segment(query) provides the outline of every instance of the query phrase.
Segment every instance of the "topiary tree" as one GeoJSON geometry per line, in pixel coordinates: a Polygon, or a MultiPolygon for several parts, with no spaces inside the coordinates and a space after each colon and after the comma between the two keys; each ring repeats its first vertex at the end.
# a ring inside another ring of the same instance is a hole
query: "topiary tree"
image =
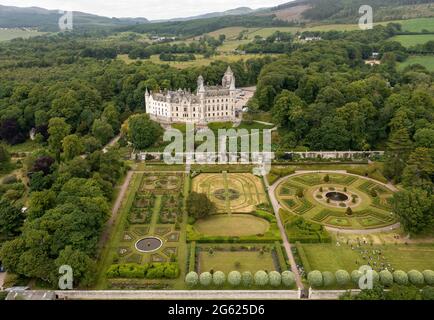
{"type": "Polygon", "coordinates": [[[185,283],[190,287],[196,286],[199,282],[199,277],[197,273],[193,271],[192,271],[188,273],[185,278],[185,283]]]}
{"type": "Polygon", "coordinates": [[[276,287],[280,286],[282,281],[281,282],[282,278],[280,273],[276,271],[272,271],[268,273],[269,281],[269,282],[271,286],[276,287]]]}
{"type": "Polygon", "coordinates": [[[199,277],[199,281],[202,286],[208,286],[212,283],[213,277],[210,272],[202,272],[199,277]]]}
{"type": "Polygon", "coordinates": [[[315,288],[321,287],[323,284],[323,277],[321,272],[317,270],[316,270],[309,272],[309,273],[307,278],[310,285],[315,288]]]}
{"type": "Polygon", "coordinates": [[[254,276],[254,281],[256,285],[260,286],[264,286],[268,284],[269,280],[268,274],[264,271],[260,270],[261,271],[257,271],[254,276]]]}
{"type": "Polygon", "coordinates": [[[293,272],[289,271],[284,271],[281,275],[281,280],[283,285],[287,287],[293,287],[295,284],[295,276],[293,272]]]}
{"type": "Polygon", "coordinates": [[[377,271],[373,270],[372,271],[372,276],[374,285],[375,283],[379,283],[380,279],[380,277],[377,271]]]}
{"type": "Polygon", "coordinates": [[[416,286],[422,286],[424,283],[424,277],[422,273],[420,271],[416,270],[410,270],[407,274],[410,283],[416,286]]]}
{"type": "Polygon", "coordinates": [[[327,175],[325,175],[323,180],[324,180],[325,183],[328,183],[330,181],[330,177],[327,173],[327,175]]]}
{"type": "Polygon", "coordinates": [[[248,287],[252,285],[253,281],[253,276],[251,272],[250,271],[246,271],[242,273],[242,276],[241,281],[244,287],[248,287]]]}
{"type": "Polygon", "coordinates": [[[217,286],[221,286],[226,282],[226,278],[225,274],[221,271],[215,271],[213,275],[213,283],[217,286]]]}
{"type": "Polygon", "coordinates": [[[434,285],[434,271],[430,270],[424,270],[422,273],[424,277],[426,284],[431,286],[434,285]]]}
{"type": "Polygon", "coordinates": [[[353,270],[351,273],[351,279],[354,284],[358,285],[360,277],[362,277],[362,275],[363,275],[361,271],[357,270],[353,270]]]}
{"type": "Polygon", "coordinates": [[[408,283],[408,277],[407,273],[401,270],[398,270],[393,273],[394,282],[395,282],[400,285],[407,285],[408,283]]]}
{"type": "Polygon", "coordinates": [[[240,285],[242,277],[240,272],[238,271],[231,271],[228,275],[228,283],[232,286],[236,286],[240,285]]]}
{"type": "Polygon", "coordinates": [[[353,212],[351,208],[349,206],[346,210],[346,215],[350,216],[353,215],[353,212]]]}
{"type": "Polygon", "coordinates": [[[296,194],[298,198],[303,198],[304,196],[304,190],[302,189],[298,189],[296,194]]]}
{"type": "Polygon", "coordinates": [[[349,273],[345,270],[337,270],[335,274],[337,284],[340,286],[343,286],[349,283],[350,281],[350,277],[349,273]]]}
{"type": "Polygon", "coordinates": [[[328,271],[324,271],[323,273],[322,271],[323,283],[325,287],[332,286],[335,282],[335,277],[333,273],[328,271]]]}
{"type": "Polygon", "coordinates": [[[391,272],[387,270],[383,270],[379,272],[380,282],[383,285],[388,287],[393,285],[393,276],[391,272]]]}

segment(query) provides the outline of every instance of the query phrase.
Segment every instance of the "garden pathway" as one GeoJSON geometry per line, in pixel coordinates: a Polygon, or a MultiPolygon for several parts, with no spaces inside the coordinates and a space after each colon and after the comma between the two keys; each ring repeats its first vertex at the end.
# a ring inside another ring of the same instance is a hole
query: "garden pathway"
{"type": "Polygon", "coordinates": [[[268,180],[266,176],[264,176],[264,180],[273,208],[281,235],[286,252],[291,266],[291,270],[295,276],[297,285],[300,290],[303,290],[304,288],[300,274],[298,270],[296,262],[292,252],[291,244],[289,242],[286,235],[285,229],[280,217],[279,213],[280,205],[275,196],[274,191],[277,185],[277,183],[270,187],[268,180]]]}

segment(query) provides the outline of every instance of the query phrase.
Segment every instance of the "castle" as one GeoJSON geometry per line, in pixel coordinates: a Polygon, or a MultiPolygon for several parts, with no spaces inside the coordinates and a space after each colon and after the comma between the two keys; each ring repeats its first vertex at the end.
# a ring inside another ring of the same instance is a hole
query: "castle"
{"type": "Polygon", "coordinates": [[[236,110],[236,95],[235,76],[229,66],[223,77],[221,86],[205,86],[203,77],[199,76],[197,82],[197,90],[194,94],[188,90],[169,91],[156,93],[146,90],[145,98],[146,106],[146,111],[154,121],[167,124],[180,122],[185,123],[194,123],[200,125],[205,125],[210,122],[217,122],[236,121],[238,110],[236,110]]]}

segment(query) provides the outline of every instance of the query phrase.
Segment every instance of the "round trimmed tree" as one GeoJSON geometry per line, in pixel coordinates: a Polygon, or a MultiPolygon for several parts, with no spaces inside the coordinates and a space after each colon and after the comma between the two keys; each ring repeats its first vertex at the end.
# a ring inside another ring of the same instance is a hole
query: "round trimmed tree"
{"type": "Polygon", "coordinates": [[[212,283],[213,277],[211,273],[209,272],[202,272],[199,277],[199,281],[202,286],[208,286],[212,283]]]}
{"type": "Polygon", "coordinates": [[[359,281],[359,280],[362,276],[362,272],[358,270],[353,270],[351,273],[351,279],[354,284],[358,285],[359,281]]]}
{"type": "Polygon", "coordinates": [[[394,282],[393,276],[391,272],[387,270],[383,270],[379,272],[380,279],[380,283],[385,286],[388,287],[393,285],[393,280],[394,282]]]}
{"type": "Polygon", "coordinates": [[[281,282],[282,278],[280,273],[276,271],[272,271],[268,273],[269,281],[269,282],[271,286],[276,287],[280,286],[282,281],[281,282]]]}
{"type": "Polygon", "coordinates": [[[283,273],[282,271],[281,278],[282,284],[287,287],[293,287],[295,284],[295,276],[293,272],[289,271],[284,271],[283,273]]]}
{"type": "Polygon", "coordinates": [[[307,278],[310,285],[315,288],[321,287],[323,284],[323,277],[321,272],[317,270],[316,270],[309,272],[309,273],[307,278]]]}
{"type": "Polygon", "coordinates": [[[335,282],[335,277],[333,273],[329,271],[325,271],[323,272],[322,273],[323,279],[323,283],[325,287],[327,287],[333,285],[335,282]]]}
{"type": "Polygon", "coordinates": [[[373,270],[372,271],[372,276],[374,285],[375,283],[379,283],[380,279],[380,277],[377,271],[373,270]]]}
{"type": "Polygon", "coordinates": [[[422,273],[420,271],[416,270],[410,270],[407,274],[410,283],[416,286],[422,286],[424,283],[424,277],[422,273]]]}
{"type": "Polygon", "coordinates": [[[345,270],[337,270],[335,274],[337,284],[340,286],[343,286],[349,283],[351,278],[350,277],[349,273],[345,270]]]}
{"type": "Polygon", "coordinates": [[[426,284],[431,286],[434,285],[434,271],[430,270],[424,270],[422,273],[424,277],[426,284]]]}
{"type": "Polygon", "coordinates": [[[215,271],[213,275],[213,283],[217,286],[221,286],[226,282],[226,278],[225,274],[221,271],[215,271]]]}
{"type": "Polygon", "coordinates": [[[240,285],[242,276],[241,277],[241,273],[238,271],[231,271],[228,275],[228,283],[232,286],[236,286],[240,285]]]}
{"type": "Polygon", "coordinates": [[[408,277],[407,273],[401,270],[398,270],[393,273],[394,282],[400,285],[407,285],[408,283],[408,277]]]}
{"type": "Polygon", "coordinates": [[[246,271],[242,273],[241,281],[243,286],[246,287],[248,287],[252,285],[253,283],[253,276],[251,272],[250,271],[246,271]]]}
{"type": "Polygon", "coordinates": [[[260,270],[261,271],[257,271],[254,276],[254,281],[256,285],[260,286],[264,286],[268,284],[269,280],[268,274],[264,271],[260,270]]]}
{"type": "Polygon", "coordinates": [[[188,273],[185,278],[185,283],[190,287],[196,286],[199,282],[199,277],[197,273],[193,271],[192,271],[188,273]]]}

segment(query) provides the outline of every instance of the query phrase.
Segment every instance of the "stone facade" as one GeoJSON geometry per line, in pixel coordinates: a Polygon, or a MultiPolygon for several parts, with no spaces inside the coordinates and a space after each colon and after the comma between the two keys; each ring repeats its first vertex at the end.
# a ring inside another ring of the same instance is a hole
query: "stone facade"
{"type": "Polygon", "coordinates": [[[236,121],[238,112],[236,109],[236,100],[237,90],[235,84],[235,76],[229,66],[223,77],[221,86],[205,86],[203,77],[199,76],[197,82],[197,91],[193,93],[188,90],[169,91],[156,93],[146,91],[145,97],[146,105],[146,111],[152,119],[161,123],[194,123],[200,125],[205,125],[210,122],[236,121]]]}

